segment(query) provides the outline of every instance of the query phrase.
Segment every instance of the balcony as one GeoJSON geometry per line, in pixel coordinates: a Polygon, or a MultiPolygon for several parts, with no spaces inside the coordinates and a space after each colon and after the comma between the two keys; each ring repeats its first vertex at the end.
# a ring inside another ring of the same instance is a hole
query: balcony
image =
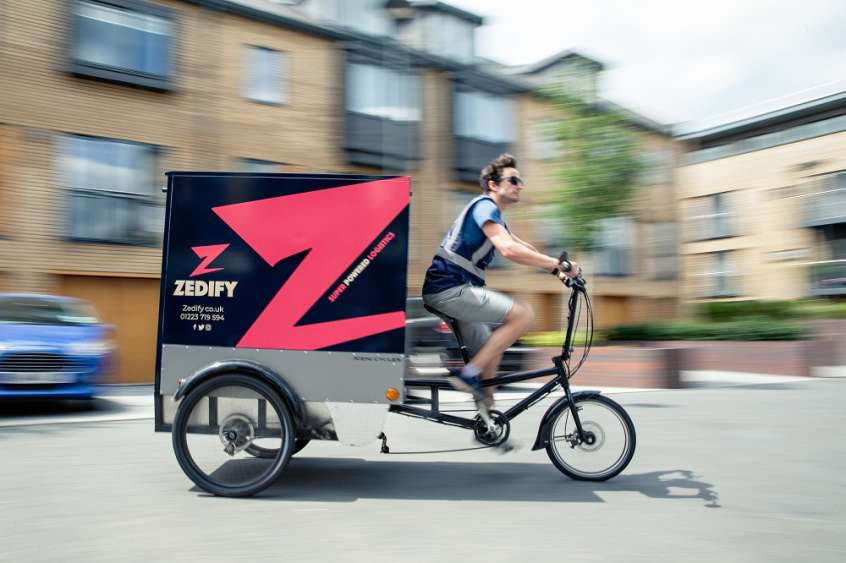
{"type": "Polygon", "coordinates": [[[347,111],[346,116],[345,147],[349,163],[378,167],[388,170],[406,170],[413,167],[419,158],[419,124],[413,121],[398,121],[347,111]]]}
{"type": "Polygon", "coordinates": [[[805,198],[803,213],[803,227],[820,227],[842,223],[846,223],[846,188],[839,188],[818,192],[810,195],[805,198]]]}
{"type": "Polygon", "coordinates": [[[823,296],[846,295],[846,259],[817,262],[809,264],[810,282],[810,295],[815,296],[823,296]]]}
{"type": "Polygon", "coordinates": [[[457,180],[471,182],[478,182],[480,170],[502,153],[508,152],[510,146],[506,143],[499,143],[464,137],[454,136],[455,160],[454,167],[457,180]]]}

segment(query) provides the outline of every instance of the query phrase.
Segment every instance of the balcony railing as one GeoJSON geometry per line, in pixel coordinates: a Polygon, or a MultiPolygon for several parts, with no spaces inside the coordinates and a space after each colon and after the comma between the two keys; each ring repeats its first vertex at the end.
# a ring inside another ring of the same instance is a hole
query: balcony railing
{"type": "Polygon", "coordinates": [[[841,223],[846,223],[846,188],[840,188],[820,192],[809,195],[805,198],[803,227],[818,227],[841,223]]]}
{"type": "Polygon", "coordinates": [[[839,295],[846,295],[846,259],[834,260],[818,262],[809,264],[810,270],[810,294],[814,296],[839,295]]]}

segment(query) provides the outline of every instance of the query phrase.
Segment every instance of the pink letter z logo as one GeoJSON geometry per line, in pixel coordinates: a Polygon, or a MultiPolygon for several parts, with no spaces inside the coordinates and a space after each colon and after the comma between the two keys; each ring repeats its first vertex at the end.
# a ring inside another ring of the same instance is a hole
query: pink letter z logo
{"type": "Polygon", "coordinates": [[[208,273],[222,270],[224,268],[207,268],[220,254],[228,248],[229,244],[221,244],[217,245],[212,245],[191,247],[192,249],[197,256],[203,260],[201,262],[197,267],[188,277],[193,277],[208,273]]]}
{"type": "Polygon", "coordinates": [[[238,347],[314,350],[404,327],[406,313],[402,311],[296,326],[309,310],[375,239],[408,205],[409,197],[409,178],[395,178],[217,207],[212,210],[272,267],[288,257],[306,250],[310,250],[302,262],[239,341],[238,347]]]}

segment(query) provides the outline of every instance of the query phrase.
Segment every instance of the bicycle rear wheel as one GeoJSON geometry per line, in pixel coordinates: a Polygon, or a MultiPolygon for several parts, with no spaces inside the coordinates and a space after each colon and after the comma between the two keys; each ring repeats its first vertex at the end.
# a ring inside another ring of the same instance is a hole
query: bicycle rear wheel
{"type": "Polygon", "coordinates": [[[295,430],[292,418],[285,404],[274,389],[254,377],[238,374],[226,374],[202,382],[181,401],[173,422],[172,433],[174,452],[184,472],[200,488],[215,495],[236,497],[251,496],[271,485],[285,468],[293,452],[295,441],[295,430]],[[247,451],[254,448],[269,453],[268,457],[260,460],[247,451]]]}
{"type": "Polygon", "coordinates": [[[568,405],[556,414],[551,423],[551,430],[546,449],[551,462],[563,473],[576,480],[603,481],[615,476],[625,469],[633,457],[636,443],[635,428],[628,414],[618,403],[601,395],[575,399],[575,404],[585,436],[584,440],[579,438],[572,412],[572,405],[568,405]]]}

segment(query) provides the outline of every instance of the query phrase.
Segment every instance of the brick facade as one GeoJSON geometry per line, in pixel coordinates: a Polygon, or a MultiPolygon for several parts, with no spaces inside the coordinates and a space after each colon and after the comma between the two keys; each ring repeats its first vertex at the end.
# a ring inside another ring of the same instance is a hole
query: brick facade
{"type": "MultiPolygon", "coordinates": [[[[344,88],[342,80],[345,54],[341,43],[329,38],[175,0],[154,0],[175,12],[174,46],[176,57],[173,90],[162,92],[72,75],[66,70],[71,23],[69,3],[56,0],[5,3],[0,40],[0,74],[3,78],[3,94],[0,98],[0,290],[65,293],[93,299],[106,321],[114,324],[118,347],[125,350],[116,381],[150,381],[155,331],[155,291],[161,265],[160,247],[75,242],[68,240],[68,181],[62,172],[59,147],[64,135],[85,135],[159,146],[158,174],[168,170],[233,170],[244,157],[283,163],[282,171],[382,172],[348,165],[343,149],[344,88]],[[289,62],[287,102],[279,105],[257,104],[241,96],[243,50],[246,45],[262,46],[286,53],[289,62]],[[124,301],[141,303],[137,308],[126,307],[124,301]],[[152,339],[139,336],[144,331],[152,333],[152,339]]],[[[457,188],[475,194],[478,186],[453,180],[452,71],[421,67],[422,113],[419,161],[407,172],[413,177],[409,293],[417,293],[432,255],[443,234],[446,219],[445,194],[457,188]]],[[[538,329],[559,328],[562,289],[550,276],[517,266],[490,273],[489,284],[522,297],[537,309],[538,329]]],[[[531,159],[524,123],[544,119],[545,105],[530,93],[516,95],[518,139],[512,148],[530,185],[529,204],[542,202],[542,193],[554,184],[552,165],[531,159]]],[[[625,295],[630,317],[669,309],[677,294],[673,282],[657,284],[640,275],[625,281],[598,280],[593,288],[598,305],[604,295],[625,295]]],[[[520,205],[508,221],[524,240],[536,241],[530,205],[520,205]]],[[[672,145],[671,138],[644,135],[645,142],[672,145]]],[[[638,203],[638,213],[655,213],[656,205],[638,203]]],[[[664,186],[645,197],[663,199],[664,186]]],[[[665,205],[668,221],[675,214],[665,205]]]]}

